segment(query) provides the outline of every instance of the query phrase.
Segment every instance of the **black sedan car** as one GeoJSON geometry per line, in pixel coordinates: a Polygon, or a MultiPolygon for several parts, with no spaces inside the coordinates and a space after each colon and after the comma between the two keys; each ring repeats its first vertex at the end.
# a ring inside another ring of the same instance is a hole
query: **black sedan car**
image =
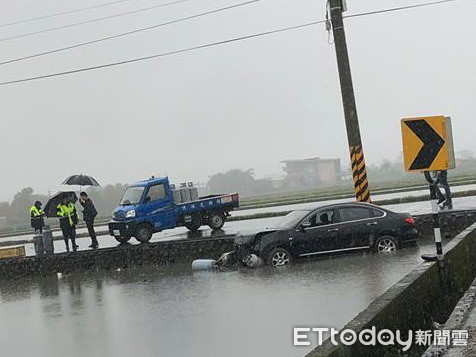
{"type": "Polygon", "coordinates": [[[393,251],[400,248],[402,244],[415,242],[417,234],[414,218],[408,214],[396,213],[375,205],[364,203],[347,203],[323,206],[312,210],[297,210],[286,215],[276,227],[249,234],[238,234],[235,240],[236,248],[233,259],[241,261],[249,265],[251,261],[257,257],[261,258],[267,265],[278,266],[290,264],[296,259],[351,251],[372,249],[379,253],[393,251]]]}

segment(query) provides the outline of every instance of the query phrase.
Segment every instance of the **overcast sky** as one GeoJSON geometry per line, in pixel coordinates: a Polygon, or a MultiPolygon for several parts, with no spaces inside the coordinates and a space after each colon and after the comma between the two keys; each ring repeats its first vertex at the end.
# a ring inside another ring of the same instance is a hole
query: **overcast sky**
{"type": "MultiPolygon", "coordinates": [[[[0,130],[1,172],[0,200],[9,199],[21,188],[30,186],[42,194],[55,187],[69,174],[81,172],[92,175],[102,183],[130,182],[158,174],[167,174],[177,181],[190,180],[205,182],[210,175],[233,168],[254,168],[257,176],[281,173],[281,160],[319,156],[342,158],[345,165],[349,160],[334,48],[328,44],[324,24],[293,31],[102,70],[0,87],[0,130]]],[[[476,92],[476,26],[474,20],[476,0],[463,0],[459,2],[401,12],[349,19],[345,21],[360,122],[367,164],[375,164],[386,158],[397,158],[401,150],[400,118],[410,116],[443,114],[452,116],[456,150],[476,150],[475,132],[476,92]]],[[[325,16],[325,0],[264,0],[248,6],[78,49],[0,67],[0,82],[159,53],[321,19],[325,16]]],[[[113,6],[0,28],[0,61],[90,40],[238,3],[245,0],[193,0],[176,5],[100,22],[8,41],[3,38],[164,3],[171,0],[130,0],[113,6]]],[[[0,24],[96,4],[109,0],[17,0],[0,2],[0,24]]],[[[349,14],[421,2],[417,0],[348,0],[349,14]]]]}

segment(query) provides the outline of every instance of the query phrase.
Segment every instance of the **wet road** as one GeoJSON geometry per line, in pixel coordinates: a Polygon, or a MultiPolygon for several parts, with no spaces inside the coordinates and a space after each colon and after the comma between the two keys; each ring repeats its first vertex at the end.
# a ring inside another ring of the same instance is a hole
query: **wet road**
{"type": "MultiPolygon", "coordinates": [[[[179,227],[175,229],[161,232],[154,234],[150,242],[155,242],[173,240],[184,240],[192,238],[229,235],[233,235],[240,230],[255,230],[273,226],[273,222],[281,217],[274,217],[272,218],[256,219],[244,221],[237,221],[227,222],[225,225],[224,230],[214,232],[207,227],[203,227],[199,232],[193,234],[183,227],[179,227]]],[[[101,248],[106,248],[118,246],[119,244],[114,238],[108,235],[102,235],[97,237],[101,248]]],[[[79,250],[88,250],[91,243],[90,239],[86,237],[87,238],[78,238],[76,241],[79,246],[79,250]]],[[[65,252],[65,245],[63,241],[54,241],[55,248],[55,252],[65,252]]],[[[34,247],[32,243],[30,244],[25,244],[25,249],[28,256],[34,255],[34,247]]],[[[133,238],[132,238],[129,244],[141,244],[133,238]]]]}
{"type": "MultiPolygon", "coordinates": [[[[296,204],[280,206],[252,209],[231,212],[233,216],[241,216],[261,213],[274,212],[281,212],[300,209],[306,209],[328,204],[332,204],[350,202],[354,202],[355,198],[346,198],[342,199],[330,200],[326,201],[296,204]]],[[[397,204],[383,206],[383,207],[400,212],[408,212],[412,214],[425,214],[431,212],[431,205],[429,201],[397,204]]],[[[376,201],[391,199],[406,197],[422,196],[428,194],[428,190],[418,190],[409,192],[387,194],[375,195],[371,197],[376,201]]],[[[469,197],[454,198],[453,200],[455,209],[463,209],[476,207],[476,196],[467,196],[469,197]]],[[[476,185],[466,185],[453,187],[451,192],[458,192],[472,190],[476,190],[476,185]]]]}
{"type": "MultiPolygon", "coordinates": [[[[278,212],[282,212],[300,209],[307,209],[317,207],[322,205],[340,203],[351,202],[356,201],[352,198],[339,199],[317,202],[287,205],[252,209],[247,209],[231,212],[231,216],[243,216],[261,213],[278,212]]],[[[423,214],[432,212],[430,202],[419,202],[398,204],[382,206],[398,212],[408,212],[412,214],[423,214]]],[[[396,193],[374,195],[373,200],[383,200],[403,197],[420,196],[428,194],[428,190],[415,190],[415,191],[396,193]]],[[[457,198],[453,199],[455,209],[470,209],[476,207],[476,196],[457,198]]],[[[476,190],[476,184],[457,186],[452,188],[452,192],[456,192],[472,190],[476,190]]],[[[12,240],[13,238],[19,240],[28,240],[32,238],[31,234],[4,237],[0,239],[5,240],[12,240]]],[[[182,228],[177,229],[169,232],[166,236],[170,236],[171,233],[174,237],[178,235],[183,238],[187,230],[182,228]]],[[[96,230],[102,231],[107,230],[107,226],[97,226],[96,230]]],[[[76,233],[87,233],[87,228],[79,228],[76,233]]],[[[53,232],[54,236],[62,236],[60,231],[53,232]]],[[[228,228],[232,223],[227,223],[228,228]]],[[[155,237],[163,237],[160,234],[155,237]]],[[[240,229],[243,229],[239,223],[240,229]]],[[[243,225],[249,225],[248,223],[243,225]]]]}
{"type": "MultiPolygon", "coordinates": [[[[281,217],[268,218],[227,222],[223,230],[215,233],[217,235],[233,235],[240,231],[251,231],[273,226],[276,221],[282,219],[281,217]]],[[[184,240],[193,237],[211,237],[214,233],[206,226],[199,231],[198,235],[192,234],[184,227],[180,227],[173,230],[169,230],[154,234],[151,242],[171,240],[184,240]]],[[[430,202],[415,202],[413,203],[408,203],[383,206],[384,207],[397,212],[408,212],[412,214],[431,213],[430,202]]],[[[455,209],[476,209],[476,196],[469,196],[471,197],[454,198],[454,205],[455,209]]],[[[304,204],[288,206],[284,206],[268,208],[268,210],[273,209],[284,211],[295,209],[304,209],[318,207],[319,203],[304,204]]],[[[119,244],[114,238],[107,235],[103,235],[98,237],[101,248],[117,246],[119,244]]],[[[90,243],[89,238],[79,238],[76,243],[80,246],[79,250],[87,250],[90,243]]],[[[65,251],[65,244],[61,241],[55,241],[55,252],[61,252],[65,251]]],[[[27,255],[34,255],[34,249],[33,244],[25,244],[27,255]]],[[[139,244],[133,237],[130,241],[131,244],[139,244]]],[[[99,227],[96,229],[106,229],[106,227],[99,227]]]]}
{"type": "Polygon", "coordinates": [[[161,268],[145,268],[116,272],[75,275],[6,282],[0,282],[0,343],[2,355],[9,356],[65,357],[103,356],[130,357],[183,356],[206,357],[222,355],[229,357],[256,357],[261,356],[287,357],[304,355],[311,347],[292,347],[292,328],[300,326],[341,327],[420,262],[419,254],[435,249],[429,241],[420,247],[403,249],[388,255],[358,254],[302,263],[281,269],[265,268],[227,272],[208,272],[192,273],[189,266],[175,267],[172,271],[161,268]]]}

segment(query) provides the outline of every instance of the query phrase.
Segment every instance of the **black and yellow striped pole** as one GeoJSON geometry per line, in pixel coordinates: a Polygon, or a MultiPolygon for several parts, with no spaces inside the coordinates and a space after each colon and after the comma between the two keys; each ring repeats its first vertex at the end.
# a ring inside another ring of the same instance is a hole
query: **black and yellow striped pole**
{"type": "Polygon", "coordinates": [[[369,185],[367,176],[366,171],[365,162],[363,154],[362,146],[351,146],[350,148],[351,162],[352,172],[354,184],[356,199],[359,202],[370,202],[370,196],[369,185]]]}
{"type": "Polygon", "coordinates": [[[342,15],[343,9],[343,0],[329,0],[328,7],[330,14],[335,46],[343,103],[346,127],[350,154],[356,201],[360,202],[370,202],[370,193],[360,133],[354,93],[344,27],[342,15]]]}

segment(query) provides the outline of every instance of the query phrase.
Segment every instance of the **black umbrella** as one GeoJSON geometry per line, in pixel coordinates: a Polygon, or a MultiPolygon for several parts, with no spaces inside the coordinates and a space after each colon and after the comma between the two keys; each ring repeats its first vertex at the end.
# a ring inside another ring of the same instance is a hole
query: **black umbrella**
{"type": "Polygon", "coordinates": [[[65,196],[69,198],[71,202],[76,203],[78,199],[76,194],[73,190],[68,192],[59,192],[54,195],[49,199],[44,208],[44,211],[47,217],[57,217],[57,207],[65,196]]]}
{"type": "Polygon", "coordinates": [[[86,175],[80,174],[76,174],[78,175],[72,175],[65,179],[62,184],[65,185],[69,185],[88,186],[100,186],[100,184],[93,177],[86,175]]]}

